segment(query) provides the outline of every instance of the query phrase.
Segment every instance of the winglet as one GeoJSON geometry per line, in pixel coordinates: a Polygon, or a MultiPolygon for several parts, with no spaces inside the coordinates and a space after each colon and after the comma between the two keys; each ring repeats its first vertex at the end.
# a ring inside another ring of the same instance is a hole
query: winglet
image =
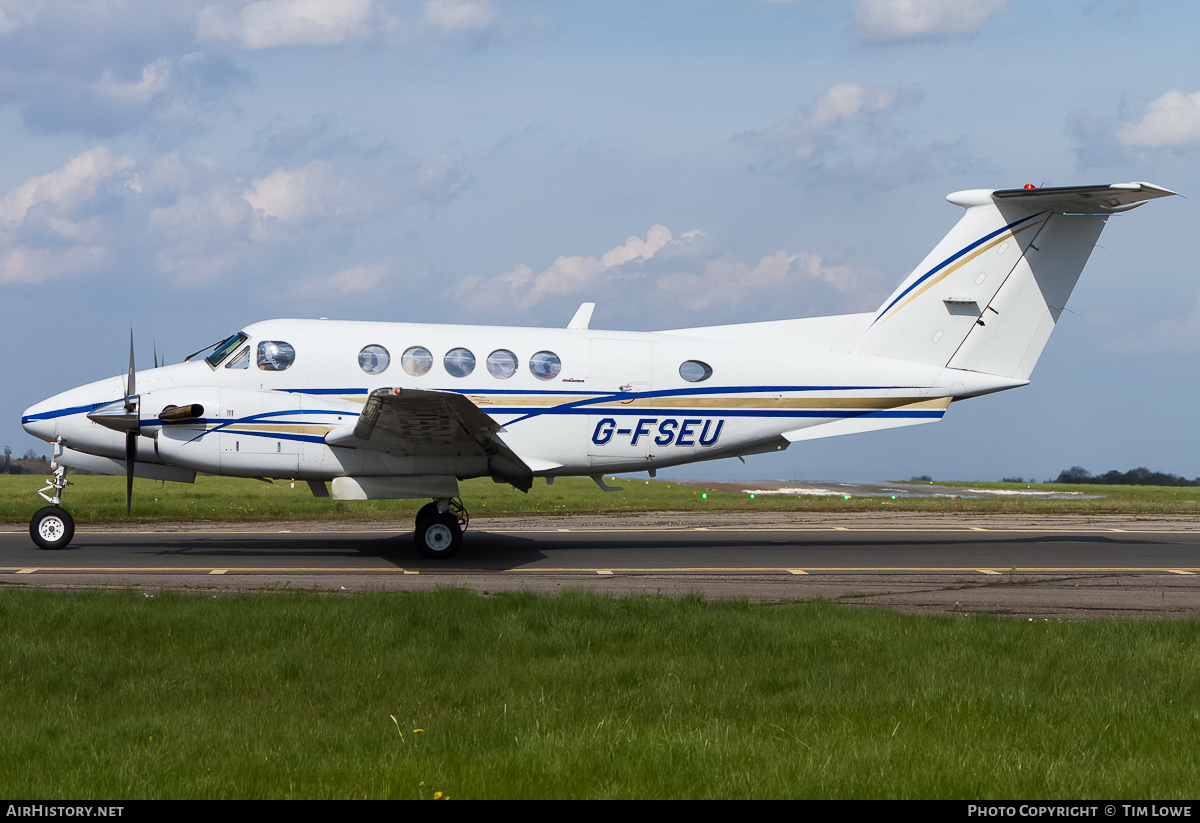
{"type": "Polygon", "coordinates": [[[569,329],[588,329],[591,317],[596,304],[593,302],[584,302],[580,306],[567,327],[569,329]]]}

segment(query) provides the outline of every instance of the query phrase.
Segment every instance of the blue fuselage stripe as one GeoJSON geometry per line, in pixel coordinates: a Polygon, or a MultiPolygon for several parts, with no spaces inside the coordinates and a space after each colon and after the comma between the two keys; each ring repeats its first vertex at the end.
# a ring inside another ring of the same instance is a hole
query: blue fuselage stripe
{"type": "MultiPolygon", "coordinates": [[[[517,415],[503,425],[509,426],[540,416],[704,417],[744,418],[846,418],[870,416],[880,418],[941,418],[945,409],[904,410],[850,409],[736,409],[720,408],[720,395],[767,393],[779,394],[819,391],[872,391],[909,387],[819,386],[749,386],[662,390],[642,393],[614,394],[598,394],[594,392],[529,392],[502,390],[463,390],[461,394],[496,395],[567,395],[573,399],[555,406],[481,406],[480,410],[489,415],[517,415]],[[601,405],[626,400],[662,398],[698,395],[714,396],[714,404],[709,408],[647,407],[623,408],[601,405]]],[[[201,418],[165,424],[169,428],[205,427],[199,437],[219,431],[263,437],[323,442],[320,436],[270,432],[233,430],[238,426],[268,420],[275,425],[286,426],[312,425],[311,417],[332,415],[357,420],[357,413],[345,410],[303,409],[288,409],[261,413],[233,419],[201,418]],[[300,421],[280,419],[289,416],[301,417],[300,421]]],[[[61,409],[22,417],[22,423],[53,419],[91,411],[105,403],[96,403],[61,409]]],[[[144,427],[164,425],[157,417],[138,421],[144,427]]],[[[325,391],[308,389],[305,393],[346,393],[354,390],[338,389],[325,391]]]]}
{"type": "Polygon", "coordinates": [[[907,295],[939,271],[973,250],[1003,233],[1043,214],[1039,213],[1021,219],[1005,226],[975,241],[944,260],[914,282],[881,311],[872,325],[885,315],[899,302],[907,295]]]}

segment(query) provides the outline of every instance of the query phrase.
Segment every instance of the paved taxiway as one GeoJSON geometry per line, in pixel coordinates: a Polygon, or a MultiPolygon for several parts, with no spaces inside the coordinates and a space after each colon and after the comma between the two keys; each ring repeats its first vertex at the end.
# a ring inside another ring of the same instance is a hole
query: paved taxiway
{"type": "Polygon", "coordinates": [[[1200,617],[1200,520],[1193,518],[1070,517],[1066,518],[824,515],[659,513],[618,517],[560,517],[476,520],[460,555],[449,561],[426,561],[413,550],[407,524],[277,524],[257,526],[173,524],[146,529],[81,528],[68,549],[51,553],[35,549],[23,528],[5,527],[0,532],[0,582],[26,586],[183,588],[208,591],[309,587],[324,589],[423,589],[461,585],[483,591],[590,589],[618,594],[699,592],[706,595],[781,600],[821,597],[927,613],[988,612],[1035,617],[1141,616],[1200,617]]]}

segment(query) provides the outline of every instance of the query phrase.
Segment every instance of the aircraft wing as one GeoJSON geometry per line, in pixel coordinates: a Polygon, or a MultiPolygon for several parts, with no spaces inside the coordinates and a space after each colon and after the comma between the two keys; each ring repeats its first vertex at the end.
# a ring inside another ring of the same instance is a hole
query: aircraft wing
{"type": "Polygon", "coordinates": [[[490,475],[525,490],[531,487],[533,471],[498,436],[504,430],[467,397],[453,392],[422,390],[403,388],[380,388],[371,392],[356,425],[331,431],[325,438],[327,445],[370,449],[398,456],[451,457],[475,456],[486,458],[490,475]]]}

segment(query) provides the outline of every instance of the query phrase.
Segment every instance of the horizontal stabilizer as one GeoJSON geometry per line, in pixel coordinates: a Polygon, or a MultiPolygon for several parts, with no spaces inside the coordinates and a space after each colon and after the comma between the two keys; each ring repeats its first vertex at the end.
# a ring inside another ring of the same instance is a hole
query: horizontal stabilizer
{"type": "Polygon", "coordinates": [[[1000,203],[1016,205],[1026,208],[1051,211],[1056,213],[1101,215],[1123,211],[1139,206],[1152,199],[1177,194],[1172,191],[1143,181],[1106,185],[999,190],[992,192],[992,196],[1000,203]]]}
{"type": "Polygon", "coordinates": [[[919,410],[927,413],[921,416],[894,416],[895,409],[885,413],[869,414],[784,432],[782,436],[790,443],[805,440],[860,433],[935,422],[941,419],[952,398],[945,397],[915,402],[907,406],[898,407],[899,410],[919,410]]]}

